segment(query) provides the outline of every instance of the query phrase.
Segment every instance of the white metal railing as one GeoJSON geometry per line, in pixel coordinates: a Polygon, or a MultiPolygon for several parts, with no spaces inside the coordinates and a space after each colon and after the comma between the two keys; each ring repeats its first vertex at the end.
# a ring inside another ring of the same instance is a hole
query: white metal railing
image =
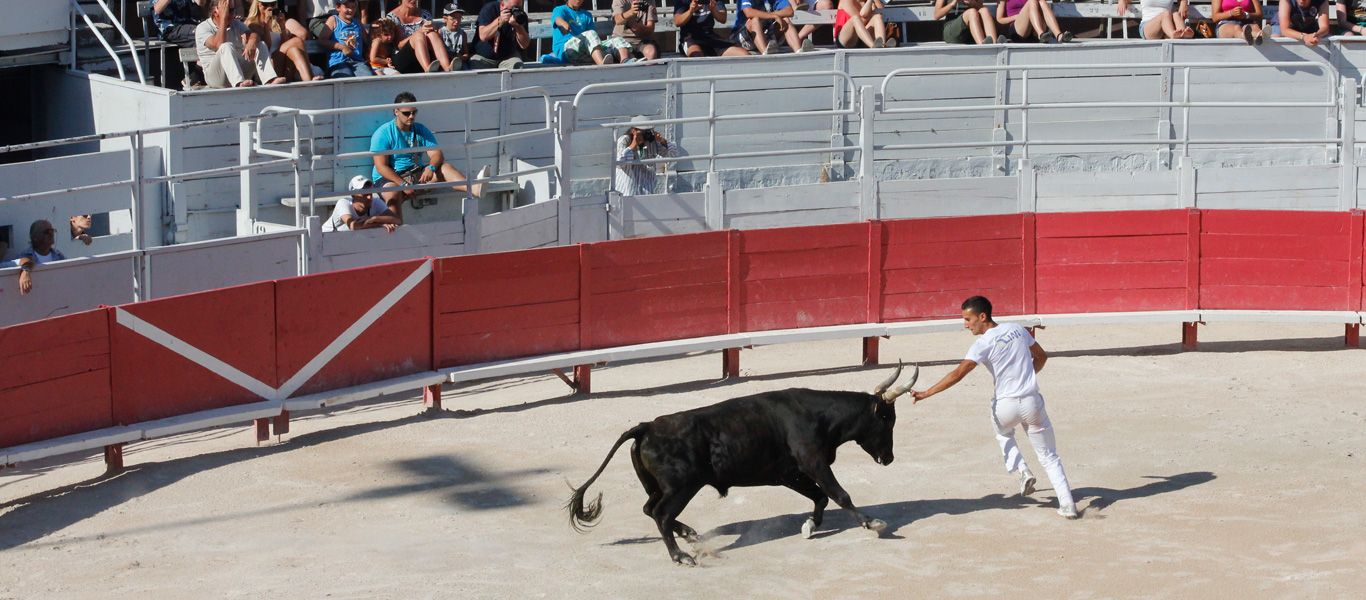
{"type": "Polygon", "coordinates": [[[1180,145],[1182,156],[1188,156],[1190,145],[1210,145],[1343,144],[1341,135],[1305,138],[1279,139],[1190,138],[1190,110],[1194,108],[1318,108],[1331,109],[1339,107],[1339,74],[1329,64],[1304,61],[1263,62],[1163,62],[1118,64],[1006,65],[895,69],[884,76],[879,86],[877,115],[970,112],[1020,111],[1021,139],[963,142],[877,145],[879,150],[961,148],[1020,147],[1023,159],[1028,159],[1030,146],[1053,145],[1152,145],[1161,146],[1180,145]],[[1165,69],[1182,72],[1182,96],[1179,100],[1098,102],[1094,101],[1030,103],[1029,98],[1029,77],[1031,72],[1059,72],[1097,70],[1108,72],[1165,69]],[[1031,139],[1029,135],[1030,110],[1073,110],[1088,108],[1169,108],[1182,110],[1181,137],[1118,139],[1031,139]],[[1275,102],[1195,101],[1190,100],[1192,70],[1209,69],[1248,69],[1253,68],[1319,71],[1325,82],[1325,99],[1321,101],[1275,102]],[[908,76],[956,75],[971,73],[1007,73],[1020,72],[1020,98],[1019,102],[929,107],[889,108],[888,86],[895,79],[908,76]]]}
{"type": "MultiPolygon", "coordinates": [[[[471,185],[488,183],[493,177],[471,177],[476,173],[471,150],[478,147],[541,136],[554,137],[555,131],[549,94],[543,87],[527,87],[468,97],[328,109],[298,109],[290,107],[267,106],[250,124],[248,145],[253,153],[277,158],[292,165],[294,174],[295,204],[295,227],[305,227],[302,211],[303,199],[307,199],[310,214],[314,214],[316,201],[343,197],[358,193],[374,193],[382,191],[448,189],[455,185],[464,185],[468,191],[471,185]],[[402,107],[416,108],[453,105],[463,106],[465,110],[462,140],[457,144],[445,144],[380,151],[339,152],[339,140],[334,127],[332,153],[318,153],[315,146],[317,120],[321,117],[370,112],[389,111],[402,107]],[[394,186],[379,185],[359,190],[335,190],[319,193],[312,173],[322,161],[334,167],[341,161],[355,158],[418,153],[429,151],[460,151],[463,155],[465,180],[394,186]],[[541,98],[544,119],[541,127],[525,131],[474,138],[471,131],[473,105],[482,102],[508,100],[522,97],[537,97],[541,98]],[[292,134],[289,151],[267,148],[260,136],[261,123],[272,118],[291,118],[292,134]],[[301,136],[301,119],[306,120],[307,140],[306,149],[301,136]]],[[[550,165],[499,173],[497,178],[521,177],[541,173],[555,173],[556,165],[550,165]]]]}
{"type": "MultiPolygon", "coordinates": [[[[76,70],[77,56],[77,29],[74,17],[79,16],[84,22],[91,33],[112,59],[121,80],[127,80],[120,56],[104,37],[78,0],[68,0],[72,10],[72,21],[70,29],[70,67],[76,70]]],[[[124,40],[132,59],[139,83],[146,85],[146,78],[141,61],[138,56],[134,42],[123,26],[120,18],[115,16],[104,0],[94,0],[99,6],[112,26],[124,40]]]]}
{"type": "MultiPolygon", "coordinates": [[[[807,71],[786,73],[695,76],[624,82],[610,82],[590,84],[579,89],[565,111],[560,112],[561,129],[559,141],[562,151],[557,153],[563,189],[568,189],[569,153],[570,142],[567,137],[580,129],[579,109],[585,94],[621,90],[676,86],[692,83],[708,83],[707,114],[702,116],[650,119],[637,123],[658,126],[694,123],[707,123],[707,153],[639,160],[644,165],[668,164],[683,161],[707,160],[708,172],[714,172],[717,159],[856,153],[862,150],[861,146],[850,145],[763,151],[722,153],[717,151],[716,136],[716,123],[746,120],[849,116],[857,114],[860,109],[856,87],[851,76],[843,71],[807,71]],[[829,77],[833,86],[835,82],[843,82],[846,93],[836,98],[829,109],[802,111],[734,114],[717,114],[717,82],[829,77]]],[[[611,130],[614,145],[617,130],[634,126],[629,121],[612,120],[595,126],[611,130]]],[[[609,190],[615,190],[616,153],[613,146],[609,163],[609,190]]],[[[860,130],[860,136],[873,133],[860,130]]]]}

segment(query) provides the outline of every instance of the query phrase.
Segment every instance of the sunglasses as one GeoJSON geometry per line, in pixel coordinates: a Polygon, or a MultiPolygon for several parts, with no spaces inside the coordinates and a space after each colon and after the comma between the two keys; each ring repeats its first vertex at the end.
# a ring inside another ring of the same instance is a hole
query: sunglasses
{"type": "Polygon", "coordinates": [[[415,116],[418,112],[417,109],[412,109],[408,110],[401,110],[395,111],[400,115],[407,117],[415,116]]]}

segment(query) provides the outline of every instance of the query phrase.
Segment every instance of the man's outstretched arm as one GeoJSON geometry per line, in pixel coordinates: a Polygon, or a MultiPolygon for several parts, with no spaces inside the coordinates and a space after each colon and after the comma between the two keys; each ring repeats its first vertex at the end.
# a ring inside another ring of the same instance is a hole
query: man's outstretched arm
{"type": "Polygon", "coordinates": [[[913,391],[911,394],[916,402],[923,400],[947,389],[958,383],[977,366],[976,362],[966,359],[961,361],[957,367],[948,373],[939,381],[924,391],[913,391]]]}

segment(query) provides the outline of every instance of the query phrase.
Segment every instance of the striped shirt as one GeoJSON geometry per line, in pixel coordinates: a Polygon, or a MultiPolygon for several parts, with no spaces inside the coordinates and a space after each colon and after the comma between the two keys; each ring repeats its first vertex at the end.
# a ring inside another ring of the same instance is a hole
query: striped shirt
{"type": "Polygon", "coordinates": [[[674,145],[660,145],[657,141],[646,144],[638,149],[629,148],[630,140],[629,135],[623,135],[617,139],[616,148],[617,171],[615,178],[615,190],[624,195],[646,195],[656,193],[656,181],[657,173],[655,164],[640,164],[639,160],[645,160],[662,157],[676,157],[674,145]]]}

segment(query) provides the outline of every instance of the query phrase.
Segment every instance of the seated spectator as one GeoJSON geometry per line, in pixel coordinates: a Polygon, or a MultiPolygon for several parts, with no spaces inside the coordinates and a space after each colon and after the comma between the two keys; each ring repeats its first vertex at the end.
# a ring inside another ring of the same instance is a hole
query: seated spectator
{"type": "Polygon", "coordinates": [[[22,268],[19,276],[20,294],[28,294],[32,288],[32,282],[31,271],[38,266],[52,262],[67,259],[55,246],[55,229],[48,220],[38,220],[31,224],[29,235],[31,244],[10,264],[22,268]]]}
{"type": "Polygon", "coordinates": [[[615,190],[624,195],[645,195],[657,193],[656,186],[656,164],[640,164],[642,160],[677,156],[676,148],[648,124],[649,119],[641,114],[631,119],[632,127],[616,141],[617,172],[615,179],[615,190]]]}
{"type": "Polygon", "coordinates": [[[756,50],[765,55],[769,54],[775,49],[774,45],[780,36],[786,40],[790,48],[799,51],[804,51],[796,29],[791,26],[791,19],[796,10],[790,0],[737,0],[737,19],[732,30],[732,40],[747,50],[756,50]],[[767,3],[771,10],[763,10],[767,3]]]}
{"type": "Polygon", "coordinates": [[[278,0],[254,0],[244,22],[270,50],[275,72],[279,75],[274,80],[266,83],[282,83],[288,81],[322,80],[323,76],[321,71],[309,63],[303,43],[309,37],[306,28],[299,22],[289,17],[281,8],[278,0]]]}
{"type": "Polygon", "coordinates": [[[207,85],[212,88],[247,87],[257,84],[259,79],[269,82],[277,80],[268,49],[251,30],[236,17],[233,0],[213,0],[210,18],[200,23],[196,29],[196,45],[200,65],[204,72],[207,85]]]}
{"type": "MultiPolygon", "coordinates": [[[[1144,39],[1152,40],[1163,39],[1189,39],[1195,37],[1195,31],[1187,25],[1189,6],[1187,0],[1167,0],[1140,0],[1140,36],[1144,39]]],[[[1130,4],[1130,0],[1119,0],[1117,14],[1122,16],[1127,14],[1130,4]]]]}
{"type": "Polygon", "coordinates": [[[1013,32],[1014,38],[1021,41],[1036,37],[1038,42],[1047,44],[1071,42],[1074,36],[1070,31],[1061,31],[1050,2],[1046,0],[1003,0],[997,3],[996,21],[1009,32],[1013,32]]]}
{"type": "Polygon", "coordinates": [[[440,36],[436,30],[430,13],[418,7],[418,0],[401,0],[398,6],[391,10],[385,18],[394,22],[397,26],[395,41],[397,50],[393,57],[394,67],[401,73],[408,74],[426,72],[450,71],[451,61],[440,36]]]}
{"type": "MultiPolygon", "coordinates": [[[[798,32],[798,36],[801,40],[803,51],[809,51],[815,49],[811,37],[819,26],[814,24],[809,24],[802,27],[798,32]]],[[[837,9],[838,4],[837,0],[816,0],[814,7],[815,10],[830,10],[837,9]]],[[[895,40],[888,39],[885,45],[889,47],[893,47],[897,44],[895,40]]],[[[832,36],[838,41],[838,35],[837,33],[832,36]]],[[[879,0],[879,9],[883,6],[879,0]]]]}
{"type": "MultiPolygon", "coordinates": [[[[350,197],[338,199],[330,218],[322,226],[322,231],[330,232],[376,228],[383,228],[391,234],[402,224],[402,219],[389,208],[379,193],[353,193],[350,197]]],[[[373,181],[362,175],[358,175],[349,180],[348,191],[354,191],[373,187],[373,181]]]]}
{"type": "Polygon", "coordinates": [[[689,57],[710,56],[747,56],[749,51],[716,35],[715,26],[718,18],[723,22],[727,19],[725,4],[716,0],[677,0],[674,6],[674,23],[678,29],[679,51],[689,57]]]}
{"type": "Polygon", "coordinates": [[[1366,22],[1366,7],[1360,7],[1357,0],[1336,0],[1336,17],[1331,27],[1333,35],[1353,36],[1366,34],[1366,26],[1362,25],[1366,22]]]}
{"type": "Polygon", "coordinates": [[[630,58],[630,47],[624,40],[614,37],[603,40],[596,31],[592,14],[585,7],[587,0],[565,0],[564,4],[555,7],[551,14],[552,34],[552,53],[541,57],[540,62],[547,64],[562,64],[577,65],[625,62],[630,58]]]}
{"type": "Polygon", "coordinates": [[[522,8],[522,0],[499,0],[486,3],[480,11],[475,24],[475,39],[469,64],[471,69],[482,69],[491,68],[514,69],[521,68],[523,61],[520,53],[531,45],[531,40],[527,30],[528,20],[526,13],[522,8]]]}
{"type": "MultiPolygon", "coordinates": [[[[380,182],[386,187],[431,183],[441,181],[465,181],[467,177],[446,160],[440,149],[408,153],[373,155],[372,181],[380,182]]],[[[434,134],[425,126],[416,122],[417,108],[409,105],[393,109],[395,118],[376,129],[371,138],[370,152],[382,152],[390,150],[429,147],[439,145],[434,134]]],[[[381,193],[395,216],[402,217],[402,201],[416,197],[418,191],[406,189],[381,193]]],[[[473,196],[480,196],[483,184],[460,183],[450,188],[457,191],[468,191],[473,196]]],[[[406,90],[395,97],[394,104],[417,102],[415,96],[406,90]]],[[[488,166],[480,170],[477,179],[487,178],[488,166]]]]}
{"type": "Polygon", "coordinates": [[[996,22],[990,11],[984,7],[982,0],[935,0],[934,11],[935,19],[946,19],[943,31],[943,40],[948,43],[967,43],[972,42],[978,44],[1007,43],[1006,35],[997,35],[996,22]]]}
{"type": "Polygon", "coordinates": [[[1330,34],[1328,0],[1280,0],[1279,9],[1280,36],[1302,41],[1306,46],[1315,47],[1330,34]]]}
{"type": "Polygon", "coordinates": [[[612,0],[612,17],[615,24],[613,35],[627,43],[632,58],[647,60],[653,60],[659,57],[659,48],[653,38],[657,21],[657,9],[656,0],[612,0]]]}
{"type": "Polygon", "coordinates": [[[444,27],[439,31],[448,55],[451,59],[451,71],[466,70],[470,52],[470,46],[467,35],[462,26],[464,11],[456,2],[451,2],[443,10],[444,27]]]}
{"type": "Polygon", "coordinates": [[[364,77],[376,75],[365,58],[366,42],[365,26],[356,18],[356,0],[339,0],[336,5],[336,14],[327,17],[319,40],[331,49],[328,60],[328,78],[364,77]]]}
{"type": "Polygon", "coordinates": [[[93,242],[93,238],[89,233],[93,226],[92,219],[92,215],[87,214],[70,217],[69,222],[71,240],[77,240],[88,246],[93,242]]]}
{"type": "Polygon", "coordinates": [[[840,48],[853,48],[855,39],[859,40],[866,48],[883,48],[887,46],[886,35],[886,26],[882,16],[879,12],[883,7],[880,0],[839,0],[834,29],[835,43],[840,48]]]}
{"type": "Polygon", "coordinates": [[[1261,45],[1266,37],[1261,25],[1263,16],[1260,0],[1213,0],[1211,5],[1212,19],[1216,24],[1216,30],[1218,38],[1241,38],[1250,45],[1261,45]]]}
{"type": "MultiPolygon", "coordinates": [[[[156,0],[153,5],[152,20],[160,39],[165,42],[183,48],[195,48],[195,30],[209,6],[209,0],[156,0]]],[[[191,88],[201,76],[191,68],[189,72],[183,74],[182,88],[191,88]]],[[[179,73],[180,61],[169,61],[168,69],[174,68],[179,73]]]]}
{"type": "Polygon", "coordinates": [[[393,67],[394,40],[397,34],[397,27],[393,22],[386,19],[382,19],[370,25],[372,39],[368,57],[371,68],[378,75],[400,75],[399,71],[393,67]]]}

